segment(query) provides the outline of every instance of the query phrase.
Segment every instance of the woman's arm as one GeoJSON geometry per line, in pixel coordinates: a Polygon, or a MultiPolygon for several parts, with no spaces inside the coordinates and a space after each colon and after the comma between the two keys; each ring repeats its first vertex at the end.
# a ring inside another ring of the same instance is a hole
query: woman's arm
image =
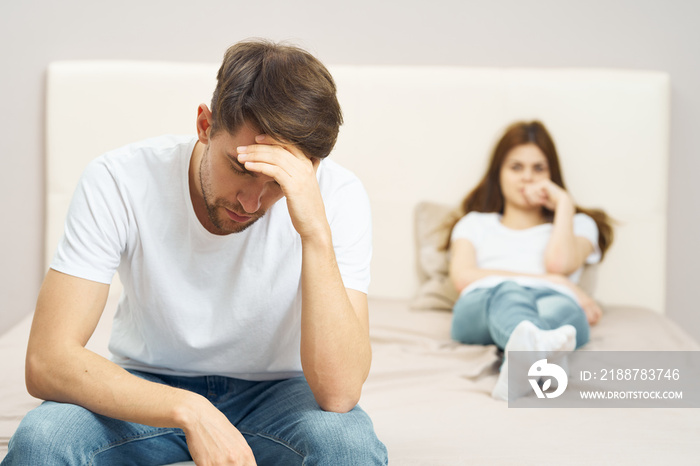
{"type": "Polygon", "coordinates": [[[475,250],[473,245],[468,239],[457,239],[452,242],[450,251],[451,255],[449,270],[449,276],[458,293],[472,283],[480,279],[491,275],[508,276],[529,276],[544,279],[556,284],[565,286],[573,292],[579,304],[586,314],[589,324],[595,325],[602,315],[602,310],[594,300],[578,286],[572,282],[565,276],[554,273],[550,273],[539,275],[535,274],[517,273],[509,271],[486,269],[481,269],[477,267],[475,250]]]}
{"type": "Polygon", "coordinates": [[[572,282],[566,277],[554,274],[549,274],[544,277],[555,284],[562,285],[570,289],[575,295],[579,305],[580,305],[586,315],[589,324],[594,325],[598,322],[602,315],[602,310],[595,300],[592,297],[576,284],[572,282]]]}
{"type": "Polygon", "coordinates": [[[491,275],[506,276],[526,276],[549,279],[550,275],[542,275],[492,269],[484,269],[477,266],[475,249],[471,241],[462,238],[451,241],[450,252],[449,276],[452,283],[455,288],[459,292],[476,281],[491,275]]]}
{"type": "Polygon", "coordinates": [[[546,272],[568,276],[585,264],[586,257],[594,251],[593,246],[588,239],[575,235],[573,222],[576,211],[575,205],[570,195],[549,179],[538,183],[535,183],[526,189],[525,194],[529,201],[534,205],[541,205],[554,212],[552,233],[546,248],[544,256],[546,272]]]}

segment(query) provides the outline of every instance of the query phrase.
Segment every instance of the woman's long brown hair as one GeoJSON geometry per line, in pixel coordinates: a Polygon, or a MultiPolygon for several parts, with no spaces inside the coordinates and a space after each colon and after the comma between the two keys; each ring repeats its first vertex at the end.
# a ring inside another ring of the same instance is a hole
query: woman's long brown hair
{"type": "MultiPolygon", "coordinates": [[[[500,184],[500,172],[504,161],[509,152],[517,146],[531,143],[536,145],[544,154],[548,163],[552,182],[566,190],[555,145],[553,140],[544,125],[538,121],[530,122],[517,122],[509,126],[505,133],[495,146],[487,170],[479,184],[462,201],[461,208],[448,218],[446,222],[449,232],[445,249],[449,248],[451,232],[459,219],[471,211],[490,213],[495,212],[503,214],[504,208],[504,200],[500,184]]],[[[576,206],[576,213],[585,213],[595,221],[599,232],[598,243],[603,257],[612,243],[613,239],[612,219],[601,209],[592,209],[576,206]]],[[[543,207],[543,212],[547,220],[551,222],[554,216],[554,212],[543,207]]]]}

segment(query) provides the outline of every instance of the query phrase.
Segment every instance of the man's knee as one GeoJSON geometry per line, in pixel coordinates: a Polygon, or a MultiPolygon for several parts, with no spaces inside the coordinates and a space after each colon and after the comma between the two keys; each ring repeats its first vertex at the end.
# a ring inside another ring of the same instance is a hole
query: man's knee
{"type": "Polygon", "coordinates": [[[85,464],[84,453],[79,445],[81,436],[76,431],[74,422],[77,418],[93,415],[89,411],[75,405],[47,402],[27,414],[20,424],[10,441],[8,447],[8,453],[4,463],[8,465],[19,464],[85,464]]]}
{"type": "Polygon", "coordinates": [[[372,423],[368,415],[360,407],[356,407],[348,413],[338,413],[326,412],[319,410],[313,413],[306,423],[306,431],[307,455],[304,464],[364,465],[384,465],[388,463],[386,446],[376,437],[372,423]]]}
{"type": "Polygon", "coordinates": [[[25,464],[50,465],[116,464],[121,462],[121,458],[129,458],[135,464],[152,464],[157,461],[173,463],[187,460],[189,456],[183,433],[178,429],[163,429],[125,422],[99,415],[77,405],[47,402],[26,415],[10,442],[7,457],[3,465],[25,464]]]}

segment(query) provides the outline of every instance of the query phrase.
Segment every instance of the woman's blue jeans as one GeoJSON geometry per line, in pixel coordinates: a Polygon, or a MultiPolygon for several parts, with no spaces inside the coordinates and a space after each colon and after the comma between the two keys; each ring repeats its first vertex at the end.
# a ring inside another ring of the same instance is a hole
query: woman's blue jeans
{"type": "Polygon", "coordinates": [[[511,334],[517,325],[525,319],[542,329],[549,330],[568,324],[576,327],[576,349],[589,341],[589,326],[584,312],[580,306],[570,297],[551,289],[542,289],[523,287],[512,281],[506,281],[492,288],[476,289],[460,297],[453,307],[452,338],[462,343],[487,345],[494,344],[503,350],[511,334]]]}
{"type": "MultiPolygon", "coordinates": [[[[276,381],[254,382],[217,376],[195,377],[164,376],[131,371],[142,378],[195,392],[206,397],[227,416],[233,425],[241,432],[253,451],[258,465],[383,465],[388,463],[386,448],[376,437],[370,418],[359,406],[344,414],[321,411],[304,377],[276,381]]],[[[46,402],[26,415],[10,442],[8,454],[1,465],[146,465],[167,464],[191,460],[183,431],[176,428],[159,428],[126,422],[102,416],[75,405],[46,402]]]]}

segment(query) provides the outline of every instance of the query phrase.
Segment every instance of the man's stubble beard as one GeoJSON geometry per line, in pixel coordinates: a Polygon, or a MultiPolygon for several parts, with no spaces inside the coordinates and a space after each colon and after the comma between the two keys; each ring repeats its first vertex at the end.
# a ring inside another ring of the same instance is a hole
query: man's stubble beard
{"type": "Polygon", "coordinates": [[[203,168],[205,159],[209,154],[209,146],[207,145],[201,160],[199,170],[199,175],[203,198],[209,219],[214,226],[224,234],[241,233],[265,215],[265,212],[245,223],[239,223],[232,220],[224,213],[220,216],[216,215],[224,208],[227,208],[235,213],[239,215],[246,216],[251,215],[242,208],[239,202],[239,206],[234,206],[225,201],[221,201],[210,203],[211,184],[209,183],[209,179],[205,179],[203,175],[203,168]],[[234,225],[234,228],[227,227],[227,225],[234,225]]]}

